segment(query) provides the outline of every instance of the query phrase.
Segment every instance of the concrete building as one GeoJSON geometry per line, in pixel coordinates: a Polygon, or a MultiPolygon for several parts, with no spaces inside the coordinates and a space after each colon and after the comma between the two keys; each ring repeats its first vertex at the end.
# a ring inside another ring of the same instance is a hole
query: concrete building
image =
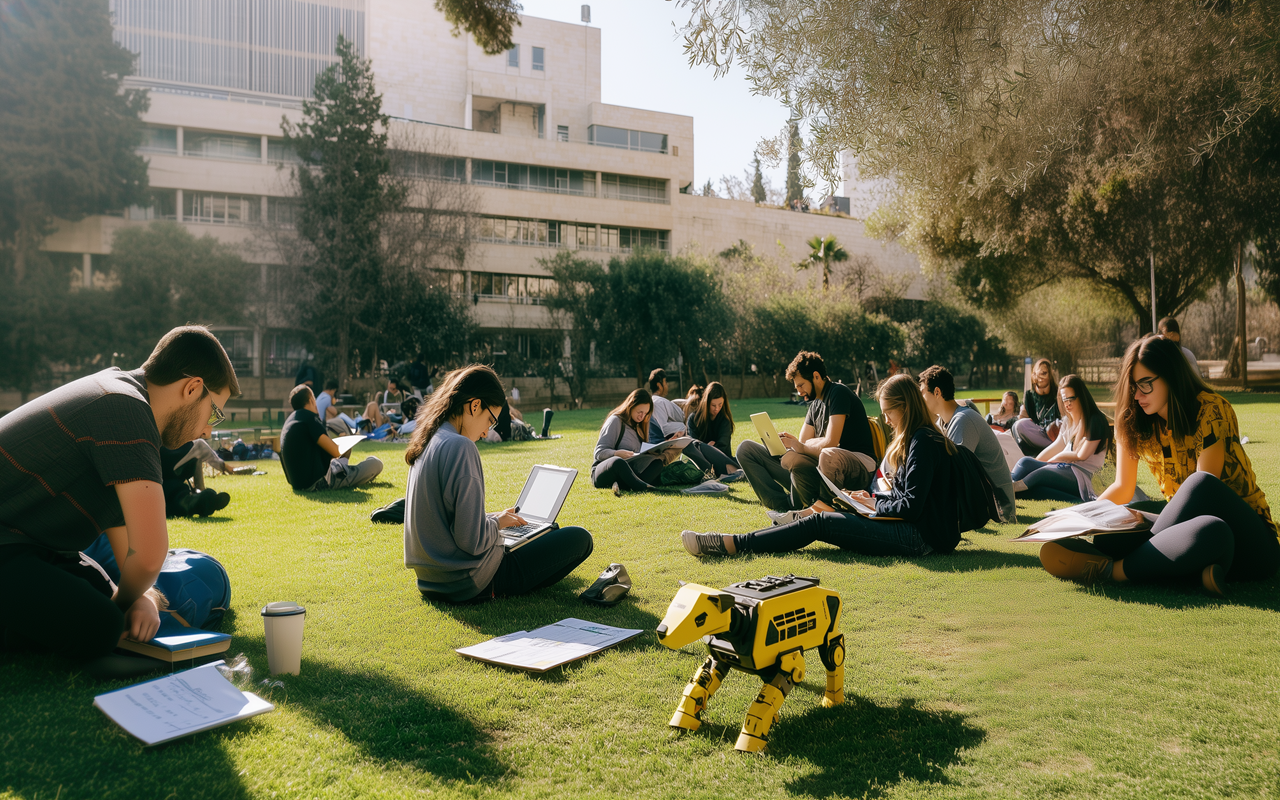
{"type": "MultiPolygon", "coordinates": [[[[806,238],[833,233],[854,256],[867,255],[885,272],[919,274],[918,262],[903,249],[866,238],[862,221],[842,216],[794,213],[744,202],[685,194],[694,181],[695,144],[691,117],[601,103],[601,30],[525,16],[508,53],[486,56],[468,36],[454,37],[442,15],[424,0],[243,0],[228,5],[201,0],[110,0],[117,41],[140,56],[131,85],[150,90],[145,152],[157,201],[151,206],[63,225],[45,241],[45,249],[81,255],[79,279],[86,286],[102,285],[103,276],[94,274],[94,257],[110,253],[115,230],[155,219],[175,219],[197,233],[244,246],[247,259],[262,266],[264,287],[271,268],[272,254],[256,245],[255,232],[262,223],[288,224],[290,209],[284,172],[292,158],[280,137],[282,116],[297,120],[317,73],[335,61],[333,44],[340,32],[371,60],[386,113],[393,118],[392,140],[425,142],[448,158],[436,159],[433,178],[472,186],[481,214],[478,237],[449,283],[472,300],[481,331],[510,347],[524,347],[550,324],[539,298],[547,276],[537,261],[564,247],[607,258],[643,244],[674,252],[689,248],[716,252],[743,239],[785,263],[807,256],[806,238]]],[[[257,376],[290,376],[306,353],[307,337],[280,319],[260,328],[221,332],[240,369],[257,376]]],[[[920,297],[919,279],[910,296],[920,297]]],[[[796,280],[818,280],[804,272],[796,280]]]]}

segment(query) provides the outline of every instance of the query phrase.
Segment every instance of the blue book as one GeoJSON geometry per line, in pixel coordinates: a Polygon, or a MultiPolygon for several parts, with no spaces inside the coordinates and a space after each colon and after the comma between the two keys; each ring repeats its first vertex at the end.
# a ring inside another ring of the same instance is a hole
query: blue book
{"type": "Polygon", "coordinates": [[[213,654],[224,652],[230,647],[231,634],[205,631],[199,629],[187,628],[180,632],[170,632],[162,629],[161,634],[146,643],[136,642],[126,639],[119,644],[119,648],[168,662],[185,661],[213,654]]]}

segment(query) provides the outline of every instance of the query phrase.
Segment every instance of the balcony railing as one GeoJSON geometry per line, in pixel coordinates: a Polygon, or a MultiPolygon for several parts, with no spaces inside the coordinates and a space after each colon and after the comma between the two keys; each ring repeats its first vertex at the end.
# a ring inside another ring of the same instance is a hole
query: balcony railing
{"type": "MultiPolygon", "coordinates": [[[[476,237],[475,241],[482,243],[561,249],[622,254],[630,254],[636,247],[614,247],[595,245],[586,245],[552,242],[541,240],[531,240],[511,239],[504,237],[482,237],[476,237]]],[[[669,252],[670,248],[669,243],[665,244],[650,245],[655,249],[665,252],[669,252]]]]}
{"type": "Polygon", "coordinates": [[[541,186],[529,184],[514,184],[507,182],[477,180],[473,179],[472,184],[477,186],[504,189],[588,197],[596,197],[594,180],[590,185],[589,190],[586,186],[581,190],[568,188],[541,186]]]}

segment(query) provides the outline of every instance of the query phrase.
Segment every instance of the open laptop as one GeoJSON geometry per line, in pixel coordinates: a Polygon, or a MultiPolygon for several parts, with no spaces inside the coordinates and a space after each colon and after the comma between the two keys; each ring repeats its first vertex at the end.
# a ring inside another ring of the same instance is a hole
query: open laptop
{"type": "Polygon", "coordinates": [[[770,417],[767,412],[759,412],[750,416],[763,442],[766,446],[771,456],[782,456],[786,451],[786,447],[782,442],[770,417]]]}
{"type": "Polygon", "coordinates": [[[521,547],[555,527],[554,523],[577,475],[577,470],[550,465],[535,465],[530,473],[516,503],[517,513],[527,521],[525,525],[500,530],[506,549],[512,551],[521,547]]]}

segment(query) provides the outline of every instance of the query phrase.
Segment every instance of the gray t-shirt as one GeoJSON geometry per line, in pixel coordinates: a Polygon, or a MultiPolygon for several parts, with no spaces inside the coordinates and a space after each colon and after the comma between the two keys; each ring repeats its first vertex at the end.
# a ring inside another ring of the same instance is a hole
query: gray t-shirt
{"type": "Polygon", "coordinates": [[[948,424],[947,435],[955,443],[971,450],[983,467],[995,489],[1003,520],[1007,522],[1016,521],[1015,498],[1010,471],[1002,449],[994,433],[980,414],[967,405],[960,405],[948,424]]]}

